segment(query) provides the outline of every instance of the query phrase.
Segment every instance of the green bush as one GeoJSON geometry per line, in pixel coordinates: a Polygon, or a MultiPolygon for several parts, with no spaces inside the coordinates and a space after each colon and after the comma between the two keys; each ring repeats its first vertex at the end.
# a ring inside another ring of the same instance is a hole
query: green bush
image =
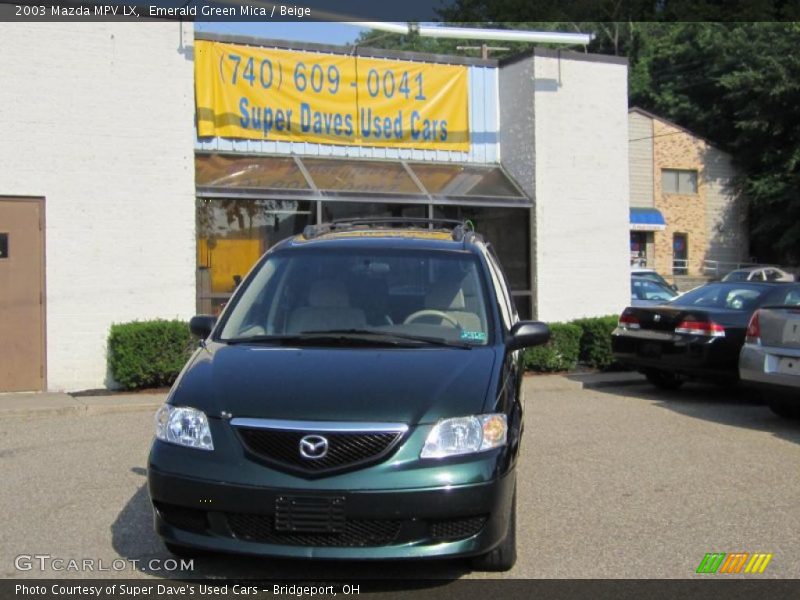
{"type": "Polygon", "coordinates": [[[523,356],[524,365],[527,370],[542,372],[564,371],[574,369],[578,361],[581,335],[582,331],[579,326],[569,323],[554,323],[549,325],[551,332],[551,338],[547,344],[526,349],[523,356]]]}
{"type": "Polygon", "coordinates": [[[580,350],[579,357],[580,361],[592,367],[602,370],[607,370],[613,368],[614,362],[611,344],[611,333],[617,325],[618,316],[610,316],[579,319],[571,322],[581,328],[580,350]]]}
{"type": "Polygon", "coordinates": [[[172,384],[198,343],[189,331],[188,323],[180,320],[152,320],[111,325],[108,341],[108,364],[114,380],[127,389],[168,386],[172,384]]]}

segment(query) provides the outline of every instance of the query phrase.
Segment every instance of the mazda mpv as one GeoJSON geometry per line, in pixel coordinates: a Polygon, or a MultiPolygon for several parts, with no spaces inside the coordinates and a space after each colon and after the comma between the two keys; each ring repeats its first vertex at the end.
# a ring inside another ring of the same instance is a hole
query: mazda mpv
{"type": "Polygon", "coordinates": [[[155,416],[156,437],[149,457],[148,480],[157,531],[173,554],[188,555],[206,550],[283,557],[338,559],[378,559],[470,557],[475,569],[508,570],[515,562],[516,467],[523,429],[521,348],[546,342],[550,333],[543,323],[519,320],[504,274],[491,246],[466,223],[407,220],[359,220],[314,226],[268,250],[245,278],[218,319],[201,315],[191,319],[191,330],[203,339],[155,416]]]}

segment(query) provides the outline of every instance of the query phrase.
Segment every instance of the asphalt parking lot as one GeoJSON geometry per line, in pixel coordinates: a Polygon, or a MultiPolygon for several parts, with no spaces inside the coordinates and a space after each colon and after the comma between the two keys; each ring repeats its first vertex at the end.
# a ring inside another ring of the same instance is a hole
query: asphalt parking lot
{"type": "MultiPolygon", "coordinates": [[[[526,380],[527,413],[524,452],[519,469],[518,564],[502,577],[522,578],[691,578],[706,552],[771,552],[774,557],[761,577],[800,577],[800,423],[780,420],[743,390],[690,385],[676,392],[662,392],[643,384],[598,390],[562,389],[557,385],[542,386],[543,377],[526,380]]],[[[0,511],[8,517],[0,531],[0,576],[5,577],[354,577],[440,578],[461,577],[495,577],[499,574],[471,573],[462,562],[408,563],[314,563],[220,556],[195,560],[194,571],[171,573],[136,570],[79,573],[15,569],[15,556],[45,554],[52,557],[103,560],[106,565],[119,558],[147,561],[169,557],[153,533],[145,480],[146,457],[152,434],[152,412],[139,410],[125,413],[0,418],[0,511]]]]}

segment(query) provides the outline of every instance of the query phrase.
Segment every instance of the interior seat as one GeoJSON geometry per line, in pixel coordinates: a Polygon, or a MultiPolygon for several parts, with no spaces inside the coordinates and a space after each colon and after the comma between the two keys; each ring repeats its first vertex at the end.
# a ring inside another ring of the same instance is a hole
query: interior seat
{"type": "Polygon", "coordinates": [[[366,325],[366,319],[364,311],[350,306],[347,290],[343,282],[331,279],[312,281],[308,295],[308,305],[296,309],[291,312],[287,325],[287,333],[344,329],[363,329],[366,325]]]}

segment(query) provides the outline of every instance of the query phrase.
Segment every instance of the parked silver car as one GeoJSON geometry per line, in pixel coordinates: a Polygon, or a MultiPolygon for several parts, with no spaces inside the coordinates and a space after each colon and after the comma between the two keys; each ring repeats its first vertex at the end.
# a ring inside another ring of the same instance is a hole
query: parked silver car
{"type": "Polygon", "coordinates": [[[770,266],[757,266],[730,271],[721,281],[757,281],[780,282],[792,282],[796,280],[794,275],[776,267],[770,266]]]}
{"type": "Polygon", "coordinates": [[[753,314],[747,330],[745,343],[740,352],[739,364],[740,378],[746,382],[751,382],[765,389],[767,403],[776,414],[790,418],[800,418],[800,291],[795,285],[787,288],[782,304],[760,308],[753,314]]]}

